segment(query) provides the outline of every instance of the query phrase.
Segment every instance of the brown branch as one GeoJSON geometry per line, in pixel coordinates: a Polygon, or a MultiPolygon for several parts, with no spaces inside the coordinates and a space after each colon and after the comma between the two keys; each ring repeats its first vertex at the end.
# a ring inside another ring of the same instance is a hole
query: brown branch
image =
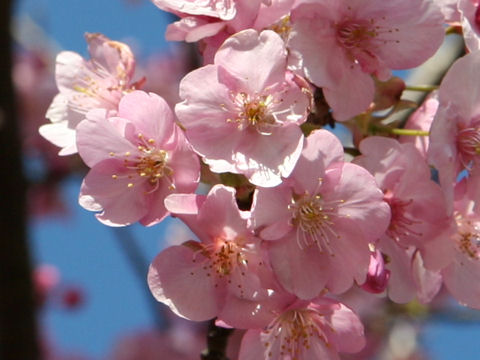
{"type": "Polygon", "coordinates": [[[0,213],[0,290],[0,359],[9,360],[35,360],[40,358],[36,334],[34,300],[29,257],[27,248],[25,182],[22,172],[21,148],[15,108],[15,100],[11,76],[12,62],[12,45],[10,33],[10,18],[13,0],[1,0],[0,5],[0,48],[2,52],[0,59],[0,152],[2,159],[0,163],[0,198],[1,202],[0,213]]]}
{"type": "Polygon", "coordinates": [[[228,342],[228,338],[232,333],[234,329],[228,329],[215,326],[215,319],[210,321],[208,328],[207,337],[207,349],[204,350],[201,355],[201,360],[229,360],[226,354],[226,350],[228,342]]]}

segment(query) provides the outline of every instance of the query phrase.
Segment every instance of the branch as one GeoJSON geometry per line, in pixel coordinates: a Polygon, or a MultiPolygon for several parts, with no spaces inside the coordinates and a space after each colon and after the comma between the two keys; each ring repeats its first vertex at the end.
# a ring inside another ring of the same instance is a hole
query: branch
{"type": "Polygon", "coordinates": [[[12,43],[10,33],[10,18],[13,0],[1,0],[0,5],[0,47],[4,52],[0,58],[0,153],[2,157],[0,164],[0,198],[2,203],[0,209],[0,232],[2,239],[0,246],[0,358],[5,360],[16,359],[27,359],[35,360],[40,358],[36,332],[35,315],[35,308],[29,255],[27,246],[25,180],[22,173],[22,166],[21,147],[15,108],[15,102],[13,86],[11,77],[12,61],[12,43]]]}
{"type": "Polygon", "coordinates": [[[207,348],[201,354],[201,360],[229,360],[226,354],[226,350],[228,342],[228,337],[232,334],[233,330],[215,326],[215,318],[209,322],[207,337],[207,348]]]}

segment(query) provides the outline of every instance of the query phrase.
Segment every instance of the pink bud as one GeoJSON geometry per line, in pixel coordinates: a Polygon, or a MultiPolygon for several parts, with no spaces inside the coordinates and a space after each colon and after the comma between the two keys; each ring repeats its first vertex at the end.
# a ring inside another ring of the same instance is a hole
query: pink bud
{"type": "Polygon", "coordinates": [[[386,289],[390,275],[390,270],[386,269],[383,257],[379,250],[375,250],[375,252],[371,252],[370,261],[368,272],[365,283],[361,285],[362,289],[372,293],[382,293],[386,289]]]}

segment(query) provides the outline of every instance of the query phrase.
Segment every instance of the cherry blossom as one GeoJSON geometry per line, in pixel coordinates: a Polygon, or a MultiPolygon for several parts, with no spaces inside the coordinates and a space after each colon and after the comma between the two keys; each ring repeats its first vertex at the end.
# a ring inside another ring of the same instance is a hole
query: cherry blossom
{"type": "Polygon", "coordinates": [[[167,11],[192,15],[198,15],[207,16],[224,20],[230,20],[236,16],[236,0],[152,0],[153,3],[161,9],[167,11]]]}
{"type": "MultiPolygon", "coordinates": [[[[381,137],[369,137],[360,143],[361,156],[355,158],[354,162],[369,170],[375,177],[378,185],[384,194],[384,200],[389,204],[392,214],[388,229],[381,238],[377,248],[389,256],[390,262],[386,267],[391,270],[389,295],[395,302],[409,302],[415,295],[414,271],[424,268],[423,261],[427,261],[426,267],[432,271],[438,271],[450,261],[450,257],[445,253],[443,257],[433,256],[428,252],[431,247],[447,249],[449,241],[448,232],[451,220],[448,213],[442,190],[439,185],[431,180],[430,169],[422,156],[412,144],[401,144],[395,140],[381,137]],[[411,267],[416,248],[422,253],[417,261],[416,267],[411,267]]],[[[435,276],[424,269],[425,276],[435,276]]],[[[440,275],[437,273],[437,284],[440,284],[440,275]]],[[[417,281],[419,286],[425,282],[417,281]]]]}
{"type": "Polygon", "coordinates": [[[458,9],[461,15],[461,23],[463,31],[463,35],[465,40],[465,44],[470,51],[480,50],[480,7],[479,9],[480,1],[478,0],[458,0],[458,9]]]}
{"type": "Polygon", "coordinates": [[[61,147],[60,155],[69,155],[77,152],[75,140],[75,130],[80,121],[84,119],[87,112],[92,109],[99,108],[107,110],[113,116],[117,110],[119,102],[124,93],[132,90],[140,84],[131,83],[135,67],[135,59],[130,49],[126,44],[111,40],[101,34],[94,34],[86,33],[86,38],[91,59],[86,61],[79,54],[69,51],[64,51],[58,54],[56,61],[56,80],[59,93],[54,99],[47,112],[46,116],[52,123],[41,126],[39,130],[41,135],[54,144],[61,147]]]}
{"type": "MultiPolygon", "coordinates": [[[[358,315],[379,318],[377,308],[388,303],[431,302],[443,286],[460,303],[480,310],[480,74],[480,0],[151,0],[155,6],[180,18],[168,27],[166,38],[197,43],[205,64],[182,78],[178,87],[172,86],[192,65],[181,51],[176,59],[156,60],[143,70],[147,74],[155,70],[153,87],[169,98],[138,90],[144,80],[133,83],[136,62],[129,47],[99,34],[86,34],[90,60],[70,51],[61,52],[56,59],[57,94],[45,115],[51,123],[41,126],[39,134],[60,148],[60,155],[78,154],[90,169],[81,185],[79,203],[107,226],[126,226],[136,222],[149,227],[171,215],[179,221],[149,268],[147,279],[152,296],[184,320],[202,321],[212,319],[212,325],[246,331],[240,347],[239,360],[277,359],[281,360],[342,359],[341,353],[358,353],[365,345],[364,329],[358,315]],[[454,63],[437,90],[430,94],[406,122],[399,120],[401,108],[414,104],[401,98],[404,90],[430,90],[432,86],[408,86],[391,72],[419,66],[434,55],[443,40],[447,23],[449,33],[462,27],[468,54],[454,63]],[[211,187],[197,190],[202,169],[202,182],[211,187]],[[347,134],[343,143],[333,134],[347,134]],[[181,221],[191,232],[177,228],[181,221]],[[430,132],[428,137],[406,137],[430,132]],[[320,128],[328,123],[334,132],[320,128]],[[167,102],[176,103],[174,114],[167,102]],[[336,128],[335,121],[346,121],[336,128]]],[[[190,358],[189,344],[198,353],[198,335],[173,326],[174,332],[149,332],[123,342],[112,357],[124,358],[164,356],[190,358]]],[[[35,276],[40,306],[58,289],[54,271],[35,276]]],[[[73,285],[58,292],[60,304],[71,309],[82,303],[83,294],[73,285]]],[[[22,92],[28,94],[37,77],[24,65],[15,74],[22,92]]],[[[376,335],[373,345],[358,358],[372,357],[382,343],[376,335]]]]}
{"type": "Polygon", "coordinates": [[[475,208],[476,203],[466,196],[464,196],[455,202],[455,208],[454,215],[456,224],[455,229],[451,234],[451,244],[453,248],[450,252],[451,256],[451,263],[441,271],[444,283],[448,291],[461,303],[480,310],[480,217],[475,208]]]}
{"type": "Polygon", "coordinates": [[[268,244],[270,258],[274,272],[284,288],[303,299],[315,298],[325,287],[332,292],[339,293],[346,291],[353,283],[354,278],[360,285],[365,281],[370,257],[369,243],[375,242],[385,231],[390,220],[390,211],[388,206],[383,200],[383,194],[376,186],[374,178],[365,170],[359,166],[343,162],[342,146],[337,138],[326,130],[317,130],[308,137],[300,159],[290,177],[276,188],[260,188],[256,190],[252,207],[252,217],[254,226],[262,239],[271,240],[268,244]]]}
{"type": "Polygon", "coordinates": [[[180,20],[168,26],[165,37],[169,40],[193,42],[200,41],[199,45],[206,64],[213,62],[215,53],[221,45],[229,36],[246,29],[253,29],[260,31],[267,29],[271,29],[286,37],[289,31],[289,13],[296,0],[263,0],[237,1],[239,0],[209,2],[208,4],[204,2],[199,6],[200,1],[195,1],[195,11],[189,1],[181,1],[182,9],[171,1],[161,0],[153,0],[156,5],[165,10],[170,11],[179,16],[180,20]]]}
{"type": "Polygon", "coordinates": [[[216,184],[207,195],[179,194],[167,196],[165,203],[168,210],[187,224],[198,237],[200,241],[191,240],[179,245],[170,247],[162,251],[154,260],[149,269],[148,282],[153,295],[159,301],[169,306],[174,313],[191,320],[202,321],[218,316],[231,326],[237,326],[236,318],[241,317],[240,321],[244,323],[249,321],[249,317],[253,317],[252,312],[259,311],[257,304],[249,301],[263,300],[271,294],[266,287],[270,282],[269,270],[263,258],[259,240],[248,226],[248,214],[239,210],[235,201],[235,189],[216,184]],[[242,299],[248,300],[242,303],[242,299]]]}
{"type": "Polygon", "coordinates": [[[194,150],[202,156],[213,172],[229,172],[243,174],[255,185],[270,187],[281,183],[281,177],[287,177],[292,170],[300,154],[303,143],[303,135],[298,125],[306,121],[306,114],[310,101],[305,85],[300,78],[287,71],[286,67],[287,55],[284,44],[280,37],[272,31],[265,31],[260,34],[253,30],[247,30],[230,37],[218,51],[215,57],[215,63],[192,71],[180,83],[180,95],[183,101],[176,106],[175,111],[194,150]]]}
{"type": "Polygon", "coordinates": [[[374,99],[374,83],[372,75],[383,81],[389,78],[391,74],[390,69],[403,69],[418,66],[434,54],[442,42],[444,35],[442,14],[431,0],[396,0],[392,1],[374,0],[364,1],[338,0],[314,1],[302,1],[291,13],[292,28],[288,46],[301,54],[305,73],[314,84],[322,88],[326,99],[333,110],[335,120],[344,121],[366,110],[374,99]]]}
{"type": "Polygon", "coordinates": [[[123,226],[139,221],[144,225],[152,225],[159,222],[169,214],[162,202],[166,196],[175,192],[192,192],[196,189],[199,179],[199,161],[184,139],[183,135],[174,122],[174,115],[164,100],[153,93],[148,94],[141,91],[135,91],[124,96],[120,102],[117,116],[110,118],[105,110],[98,109],[90,111],[87,115],[87,120],[80,123],[77,129],[77,143],[80,156],[91,169],[83,181],[79,202],[85,209],[92,211],[101,211],[96,216],[102,222],[111,226],[123,226]]]}
{"type": "Polygon", "coordinates": [[[452,208],[453,198],[453,189],[462,171],[467,171],[469,174],[467,183],[478,184],[480,173],[480,87],[480,79],[478,69],[480,65],[480,51],[475,51],[461,58],[454,63],[445,76],[439,88],[439,108],[433,121],[430,134],[430,145],[428,153],[429,162],[439,171],[439,179],[448,201],[448,205],[452,208]]]}
{"type": "Polygon", "coordinates": [[[301,360],[319,359],[332,360],[340,360],[338,352],[353,353],[360,351],[365,344],[363,325],[355,313],[344,305],[325,298],[317,298],[310,302],[301,300],[296,301],[282,312],[274,315],[270,323],[265,329],[256,329],[248,330],[242,341],[239,357],[239,360],[275,359],[282,360],[296,359],[301,360]]]}
{"type": "MultiPolygon", "coordinates": [[[[442,278],[440,270],[435,270],[427,269],[421,252],[413,246],[400,246],[387,237],[383,237],[378,243],[378,247],[389,261],[385,266],[386,270],[390,272],[388,287],[388,297],[396,303],[405,304],[415,299],[424,304],[431,302],[442,286],[442,278]]],[[[442,249],[447,250],[448,243],[443,245],[442,249]]],[[[445,251],[442,255],[444,257],[449,254],[445,251]]],[[[431,251],[428,255],[432,256],[431,251]]]]}

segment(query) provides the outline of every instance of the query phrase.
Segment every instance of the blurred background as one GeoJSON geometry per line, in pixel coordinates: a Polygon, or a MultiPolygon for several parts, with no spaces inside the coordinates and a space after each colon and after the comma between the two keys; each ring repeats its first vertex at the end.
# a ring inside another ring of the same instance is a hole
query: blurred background
{"type": "MultiPolygon", "coordinates": [[[[17,0],[11,3],[11,26],[13,37],[12,78],[16,96],[17,124],[22,150],[20,164],[26,179],[26,236],[34,299],[39,349],[44,359],[112,359],[116,360],[169,359],[199,359],[199,352],[204,346],[206,325],[187,322],[176,318],[150,295],[146,281],[148,265],[160,250],[173,243],[179,243],[189,238],[188,232],[177,221],[169,219],[151,228],[136,225],[126,228],[110,228],[99,223],[92,214],[78,206],[78,193],[82,179],[87,170],[77,156],[57,157],[58,149],[39,136],[38,127],[46,122],[45,113],[53,97],[57,92],[54,75],[55,56],[61,50],[72,50],[88,58],[84,32],[99,32],[114,40],[125,42],[131,47],[137,59],[136,79],[147,78],[144,90],[156,92],[173,105],[177,102],[178,82],[192,67],[192,49],[183,44],[167,43],[164,38],[166,26],[174,19],[145,0],[17,0]]],[[[370,335],[368,348],[360,354],[347,359],[418,360],[480,359],[480,313],[460,307],[443,295],[429,310],[418,304],[397,306],[352,293],[349,297],[350,305],[362,313],[370,335]]],[[[242,333],[237,333],[231,340],[230,356],[233,360],[242,333]]],[[[14,297],[12,285],[2,285],[1,297],[14,297]]],[[[2,235],[2,243],[15,240],[15,234],[6,229],[2,235]]],[[[20,264],[9,250],[1,250],[7,261],[20,264]]],[[[13,211],[4,197],[2,215],[9,216],[13,211]]],[[[9,267],[3,265],[2,272],[8,280],[9,267]]],[[[10,170],[2,168],[2,175],[12,176],[10,170]]],[[[2,157],[10,150],[2,145],[2,157]]],[[[11,284],[25,280],[13,277],[11,284]]],[[[30,358],[12,357],[21,360],[30,358]]]]}

